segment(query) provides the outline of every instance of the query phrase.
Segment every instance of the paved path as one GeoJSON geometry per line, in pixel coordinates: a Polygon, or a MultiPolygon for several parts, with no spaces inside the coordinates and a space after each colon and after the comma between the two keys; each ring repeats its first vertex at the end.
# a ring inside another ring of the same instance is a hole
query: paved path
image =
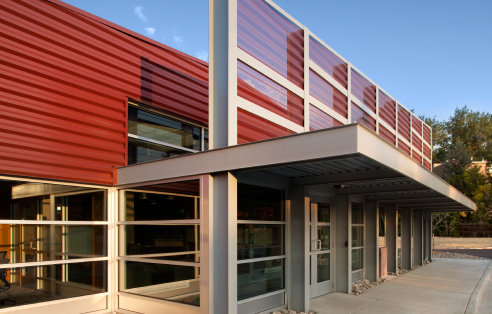
{"type": "Polygon", "coordinates": [[[312,300],[311,309],[318,313],[376,313],[380,314],[391,313],[471,313],[492,314],[492,261],[486,260],[444,259],[436,259],[435,261],[406,274],[368,290],[360,296],[354,296],[338,293],[334,293],[321,297],[312,300]]]}

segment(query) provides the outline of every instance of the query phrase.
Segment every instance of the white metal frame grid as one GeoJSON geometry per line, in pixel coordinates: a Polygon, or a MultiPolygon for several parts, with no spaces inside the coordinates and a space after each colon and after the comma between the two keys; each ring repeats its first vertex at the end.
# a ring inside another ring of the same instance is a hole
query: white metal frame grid
{"type": "MultiPolygon", "coordinates": [[[[111,240],[111,215],[112,209],[111,194],[113,189],[106,186],[102,186],[85,184],[79,184],[66,182],[27,178],[11,176],[0,176],[0,180],[5,180],[32,183],[48,184],[81,187],[87,188],[87,190],[70,193],[56,193],[55,196],[62,196],[71,195],[101,191],[105,192],[105,204],[107,215],[107,221],[68,221],[46,220],[26,220],[0,219],[0,224],[13,225],[76,226],[107,226],[106,231],[107,243],[105,243],[107,252],[106,256],[100,257],[81,257],[73,259],[50,260],[46,261],[26,262],[4,264],[0,264],[0,269],[9,269],[60,265],[64,265],[76,263],[94,262],[105,261],[107,264],[107,283],[106,292],[74,297],[70,297],[58,300],[41,302],[0,309],[0,313],[4,312],[17,311],[27,311],[35,313],[37,309],[43,312],[45,306],[55,306],[63,304],[67,304],[81,300],[86,304],[89,304],[85,300],[89,300],[102,297],[108,297],[112,294],[111,279],[112,266],[111,263],[113,246],[111,240]],[[43,305],[42,309],[39,305],[43,305]]],[[[111,305],[105,301],[106,307],[95,311],[94,313],[105,313],[111,305]]],[[[51,196],[51,202],[55,201],[51,196]]]]}
{"type": "MultiPolygon", "coordinates": [[[[304,88],[299,87],[271,68],[237,46],[237,0],[229,0],[230,8],[229,24],[235,21],[236,25],[230,25],[229,35],[236,40],[229,40],[229,65],[235,68],[229,70],[229,77],[230,87],[228,108],[235,113],[240,108],[296,133],[309,132],[309,106],[312,105],[329,115],[343,124],[351,124],[351,107],[353,102],[372,118],[376,120],[376,133],[380,134],[379,125],[383,126],[395,136],[395,147],[400,140],[411,148],[410,156],[412,156],[414,147],[411,142],[412,133],[417,135],[422,142],[422,146],[419,152],[422,158],[421,164],[424,164],[424,160],[430,163],[432,168],[432,127],[430,144],[423,138],[423,132],[416,132],[412,125],[412,119],[419,119],[423,125],[429,126],[406,108],[401,106],[411,114],[410,125],[410,142],[398,134],[398,122],[394,129],[379,116],[379,90],[395,101],[395,111],[394,120],[398,121],[398,105],[402,105],[398,101],[323,41],[271,0],[262,0],[267,4],[275,9],[281,15],[299,27],[304,31],[304,88]],[[237,95],[237,61],[245,63],[261,74],[272,80],[304,100],[304,127],[287,119],[237,95]],[[322,68],[309,58],[309,47],[310,37],[315,40],[347,64],[347,90],[322,68]],[[341,92],[347,99],[347,118],[343,116],[311,95],[309,89],[309,74],[311,70],[320,76],[334,88],[341,92]],[[376,87],[376,112],[374,112],[352,94],[351,74],[352,69],[376,87]],[[425,144],[431,151],[431,157],[424,156],[423,147],[425,144]]],[[[229,145],[237,145],[237,114],[228,116],[234,121],[229,121],[229,145]]]]}

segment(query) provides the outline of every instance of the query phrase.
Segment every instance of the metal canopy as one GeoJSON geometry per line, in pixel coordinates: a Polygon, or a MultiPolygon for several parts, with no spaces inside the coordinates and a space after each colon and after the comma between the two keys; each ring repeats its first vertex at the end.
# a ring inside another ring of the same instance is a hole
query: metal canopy
{"type": "Polygon", "coordinates": [[[224,148],[157,161],[123,167],[118,169],[118,183],[120,187],[135,186],[177,178],[230,171],[235,173],[274,176],[293,185],[310,185],[327,184],[332,186],[338,195],[360,195],[369,200],[375,200],[384,205],[396,205],[400,208],[415,208],[433,211],[464,211],[475,210],[475,203],[439,177],[426,169],[366,128],[358,124],[345,126],[224,148]]]}

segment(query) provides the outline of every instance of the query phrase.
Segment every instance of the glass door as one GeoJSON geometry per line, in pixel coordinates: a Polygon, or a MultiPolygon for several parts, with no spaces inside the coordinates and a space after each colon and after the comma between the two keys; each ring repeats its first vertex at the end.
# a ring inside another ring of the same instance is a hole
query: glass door
{"type": "Polygon", "coordinates": [[[311,276],[310,280],[311,286],[311,298],[316,297],[331,292],[333,287],[333,263],[332,244],[333,240],[331,224],[332,219],[331,218],[332,212],[329,203],[311,203],[310,210],[310,260],[311,276]]]}

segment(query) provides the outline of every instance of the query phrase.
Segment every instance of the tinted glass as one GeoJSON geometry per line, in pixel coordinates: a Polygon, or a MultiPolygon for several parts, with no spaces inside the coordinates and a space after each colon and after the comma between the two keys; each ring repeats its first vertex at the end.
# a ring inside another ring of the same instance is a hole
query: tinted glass
{"type": "Polygon", "coordinates": [[[358,203],[352,203],[352,224],[363,224],[363,217],[362,208],[362,204],[358,203]]]}
{"type": "Polygon", "coordinates": [[[238,224],[238,260],[244,259],[265,257],[269,256],[284,255],[284,225],[272,225],[250,224],[238,224]]]}
{"type": "Polygon", "coordinates": [[[241,264],[238,265],[238,300],[244,299],[271,292],[285,288],[284,277],[284,260],[282,259],[265,261],[241,264]]]}
{"type": "Polygon", "coordinates": [[[359,247],[364,245],[364,241],[363,237],[364,227],[362,226],[353,226],[352,229],[352,247],[359,247]]]}
{"type": "Polygon", "coordinates": [[[329,250],[330,248],[330,226],[318,226],[317,230],[318,236],[318,240],[322,241],[321,242],[321,250],[329,250]]]}
{"type": "Polygon", "coordinates": [[[201,131],[199,127],[180,121],[154,113],[129,106],[129,118],[128,133],[149,139],[161,142],[196,150],[200,150],[201,142],[200,143],[201,131]]]}
{"type": "Polygon", "coordinates": [[[199,251],[199,225],[128,225],[123,227],[125,232],[124,243],[124,248],[127,255],[150,254],[181,252],[199,251]]]}
{"type": "Polygon", "coordinates": [[[136,139],[129,137],[128,140],[128,164],[132,164],[145,162],[183,155],[191,153],[190,152],[162,145],[159,145],[141,140],[136,139]]]}
{"type": "Polygon", "coordinates": [[[161,299],[170,300],[176,302],[189,304],[198,306],[200,303],[199,272],[198,267],[190,266],[169,265],[127,261],[120,261],[120,268],[123,275],[120,279],[120,290],[129,293],[161,299]]]}
{"type": "Polygon", "coordinates": [[[56,300],[80,296],[107,292],[107,263],[104,261],[94,262],[76,263],[61,265],[45,266],[25,267],[0,270],[1,272],[5,272],[5,280],[10,286],[6,293],[0,293],[0,309],[9,307],[56,300]]]}
{"type": "Polygon", "coordinates": [[[330,205],[328,204],[318,203],[318,222],[322,222],[329,223],[330,221],[330,205]]]}
{"type": "Polygon", "coordinates": [[[283,191],[243,184],[238,184],[238,220],[255,220],[278,221],[284,221],[283,191]]]}
{"type": "Polygon", "coordinates": [[[356,249],[352,250],[352,271],[358,270],[363,268],[363,250],[362,248],[360,249],[356,249]]]}
{"type": "Polygon", "coordinates": [[[65,196],[55,198],[55,212],[56,220],[71,221],[99,221],[106,220],[106,210],[104,192],[100,192],[88,193],[65,196]]]}
{"type": "Polygon", "coordinates": [[[195,207],[195,202],[198,206],[198,200],[196,203],[194,197],[190,197],[171,194],[161,194],[146,192],[136,192],[126,191],[125,196],[126,204],[124,220],[129,221],[154,220],[166,220],[189,219],[198,219],[199,212],[198,207],[195,207]]]}
{"type": "Polygon", "coordinates": [[[5,224],[0,226],[0,251],[6,252],[6,257],[9,263],[18,263],[81,258],[96,257],[107,256],[106,247],[107,231],[106,226],[74,226],[46,225],[11,225],[5,224]]]}
{"type": "Polygon", "coordinates": [[[327,254],[318,254],[317,257],[317,283],[325,281],[330,280],[330,253],[325,253],[327,254]]]}

